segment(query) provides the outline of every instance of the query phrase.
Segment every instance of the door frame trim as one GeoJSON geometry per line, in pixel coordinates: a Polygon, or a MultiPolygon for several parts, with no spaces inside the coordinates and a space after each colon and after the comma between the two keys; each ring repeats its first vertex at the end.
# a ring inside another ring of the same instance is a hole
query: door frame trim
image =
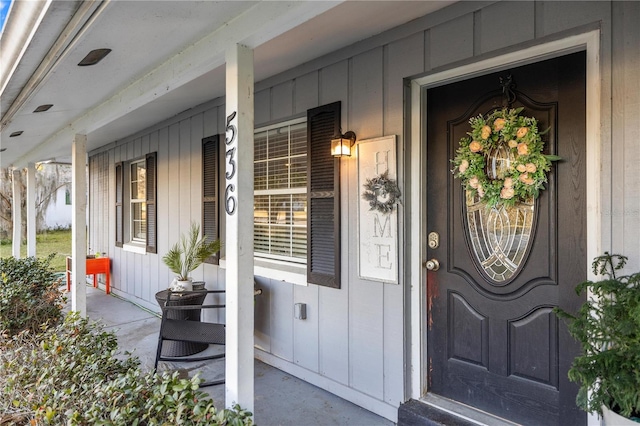
{"type": "MultiPolygon", "coordinates": [[[[601,177],[600,173],[601,151],[601,107],[600,28],[583,33],[525,48],[520,50],[416,78],[411,80],[410,95],[410,182],[418,183],[410,187],[410,212],[411,234],[421,236],[411,240],[408,268],[410,272],[410,296],[407,307],[411,315],[409,358],[410,366],[407,376],[410,381],[408,398],[419,399],[428,392],[427,381],[428,368],[426,356],[427,351],[426,326],[426,284],[426,272],[423,264],[426,259],[426,195],[427,188],[425,168],[426,164],[426,108],[428,100],[426,94],[428,88],[467,79],[512,67],[540,61],[579,51],[586,51],[586,206],[587,258],[592,259],[601,253],[602,245],[601,208],[601,177]]],[[[598,425],[596,416],[589,416],[588,425],[598,425]]],[[[587,279],[595,279],[592,270],[587,267],[587,279]]]]}

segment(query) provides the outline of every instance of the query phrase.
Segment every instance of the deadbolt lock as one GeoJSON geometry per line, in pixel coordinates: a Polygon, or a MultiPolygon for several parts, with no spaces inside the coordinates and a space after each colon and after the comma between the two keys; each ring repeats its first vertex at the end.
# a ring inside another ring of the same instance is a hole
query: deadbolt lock
{"type": "Polygon", "coordinates": [[[435,249],[439,247],[439,234],[436,232],[430,232],[428,236],[428,244],[429,248],[434,249],[435,249]]]}
{"type": "Polygon", "coordinates": [[[425,266],[428,270],[433,271],[437,271],[439,268],[440,267],[439,262],[437,259],[431,259],[425,262],[425,266]]]}

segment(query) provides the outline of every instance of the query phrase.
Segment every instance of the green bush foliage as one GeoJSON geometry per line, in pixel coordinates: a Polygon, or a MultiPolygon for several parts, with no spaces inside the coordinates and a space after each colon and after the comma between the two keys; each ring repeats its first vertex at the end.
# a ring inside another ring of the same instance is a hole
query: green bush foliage
{"type": "Polygon", "coordinates": [[[62,310],[65,296],[58,289],[60,282],[50,265],[53,254],[43,259],[32,257],[21,259],[16,259],[12,257],[0,258],[0,330],[11,335],[17,334],[24,330],[37,331],[46,323],[57,324],[62,318],[62,310]]]}
{"type": "Polygon", "coordinates": [[[640,340],[640,273],[622,275],[615,272],[624,268],[628,257],[606,253],[594,259],[592,266],[594,274],[604,277],[599,281],[585,281],[576,287],[576,293],[590,292],[589,298],[575,315],[556,308],[559,316],[567,320],[569,332],[581,343],[583,354],[575,358],[568,375],[569,379],[581,385],[577,398],[577,404],[586,411],[602,413],[602,405],[627,417],[640,417],[640,340]]]}
{"type": "Polygon", "coordinates": [[[111,425],[253,425],[251,414],[237,406],[232,410],[217,411],[207,394],[199,390],[200,378],[180,379],[177,373],[160,375],[151,372],[142,373],[137,357],[119,356],[115,334],[104,331],[101,325],[79,318],[76,313],[70,313],[62,324],[46,329],[43,333],[37,334],[26,331],[10,338],[6,336],[0,340],[0,365],[3,373],[0,377],[0,413],[0,424],[111,425]]]}

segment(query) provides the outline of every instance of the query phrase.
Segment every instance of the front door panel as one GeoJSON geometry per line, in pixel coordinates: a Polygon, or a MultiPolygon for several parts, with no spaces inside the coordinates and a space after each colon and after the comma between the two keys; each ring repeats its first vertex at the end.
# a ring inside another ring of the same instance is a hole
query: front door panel
{"type": "Polygon", "coordinates": [[[438,248],[428,250],[428,257],[439,260],[440,270],[427,272],[429,391],[524,424],[583,424],[587,417],[574,406],[577,387],[566,379],[567,371],[579,348],[553,312],[555,305],[571,310],[580,305],[581,299],[572,289],[586,278],[585,180],[585,56],[582,52],[432,89],[427,92],[427,233],[437,232],[441,238],[438,248]],[[451,162],[460,141],[470,130],[469,118],[502,107],[503,97],[498,81],[509,73],[515,80],[517,97],[512,107],[524,107],[522,115],[536,117],[540,131],[550,128],[545,137],[545,153],[562,156],[549,173],[546,188],[532,205],[521,207],[522,211],[482,218],[493,235],[521,240],[518,254],[509,244],[478,244],[478,235],[489,232],[476,226],[486,212],[477,212],[477,206],[469,205],[459,180],[451,174],[451,162]],[[509,248],[518,262],[507,259],[509,248]],[[522,231],[524,221],[529,221],[527,230],[522,231]],[[510,236],[499,231],[512,229],[510,236]],[[496,268],[482,269],[493,262],[496,268]]]}

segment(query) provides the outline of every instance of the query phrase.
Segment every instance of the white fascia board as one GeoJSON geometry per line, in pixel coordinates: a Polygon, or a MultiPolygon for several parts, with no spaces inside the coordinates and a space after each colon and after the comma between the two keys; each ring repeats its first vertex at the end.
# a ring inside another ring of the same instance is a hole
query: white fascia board
{"type": "Polygon", "coordinates": [[[3,93],[14,72],[37,30],[50,5],[52,0],[48,0],[44,2],[28,1],[14,1],[11,6],[4,29],[0,35],[0,94],[3,93]]]}
{"type": "Polygon", "coordinates": [[[250,48],[254,48],[270,40],[342,3],[342,1],[312,1],[270,2],[261,2],[194,44],[188,47],[101,104],[92,109],[23,156],[14,163],[15,167],[20,167],[37,158],[49,147],[68,145],[76,133],[80,133],[89,135],[93,132],[218,67],[225,63],[225,54],[230,45],[242,44],[250,48]]]}

